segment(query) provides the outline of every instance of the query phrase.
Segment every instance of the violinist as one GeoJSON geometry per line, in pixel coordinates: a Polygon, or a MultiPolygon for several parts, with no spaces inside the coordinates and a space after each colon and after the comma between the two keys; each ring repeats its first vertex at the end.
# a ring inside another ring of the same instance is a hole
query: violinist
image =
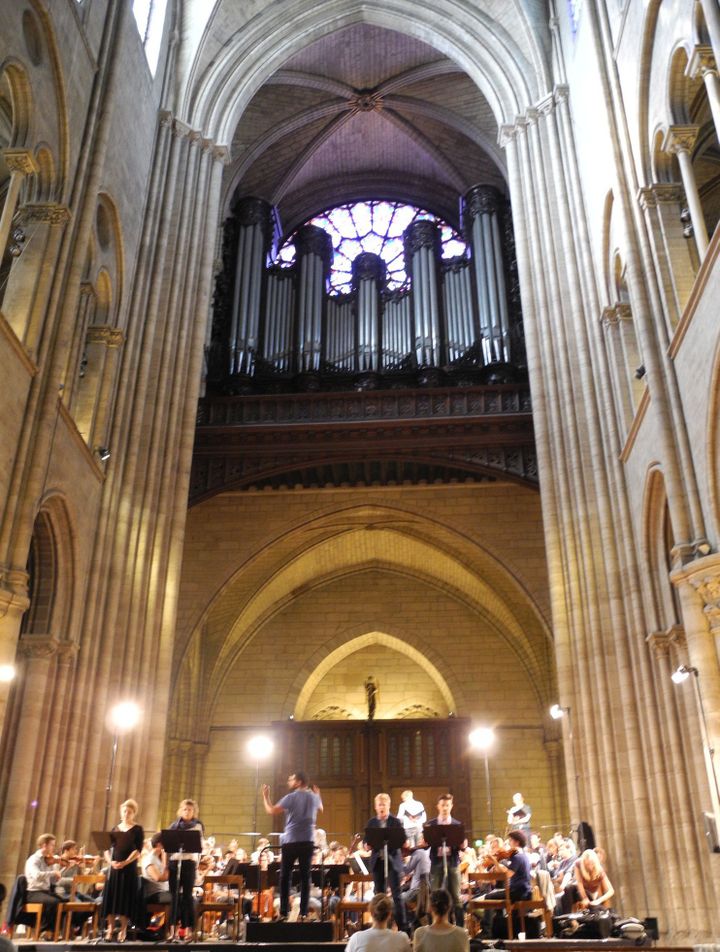
{"type": "MultiPolygon", "coordinates": [[[[509,879],[509,886],[510,898],[512,902],[532,899],[531,869],[528,856],[524,851],[527,844],[526,834],[521,830],[513,830],[507,835],[507,849],[487,854],[486,867],[498,874],[498,882],[509,879]]],[[[486,894],[484,898],[488,900],[501,899],[505,897],[504,883],[502,888],[497,888],[486,894]]],[[[514,923],[515,933],[519,932],[518,923],[514,923]]]]}
{"type": "MultiPolygon", "coordinates": [[[[58,860],[60,869],[60,878],[55,887],[55,892],[64,902],[70,898],[73,878],[83,873],[82,857],[78,855],[77,843],[71,839],[63,842],[58,860]]],[[[91,901],[93,897],[87,897],[77,893],[77,901],[91,901]]]]}
{"type": "Polygon", "coordinates": [[[57,905],[61,902],[61,897],[55,895],[54,888],[61,875],[55,862],[56,837],[52,834],[46,833],[37,838],[37,850],[26,861],[24,871],[27,882],[27,903],[39,903],[43,904],[42,923],[42,929],[49,932],[54,928],[55,912],[57,905]]]}

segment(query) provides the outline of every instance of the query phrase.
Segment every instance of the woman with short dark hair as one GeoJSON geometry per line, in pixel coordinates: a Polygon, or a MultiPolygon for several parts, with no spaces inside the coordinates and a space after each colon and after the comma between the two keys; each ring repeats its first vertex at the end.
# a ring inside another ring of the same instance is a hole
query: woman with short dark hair
{"type": "Polygon", "coordinates": [[[430,898],[430,907],[432,915],[432,925],[419,927],[414,934],[414,952],[469,952],[469,937],[464,929],[451,923],[449,919],[451,907],[451,898],[448,892],[442,888],[432,892],[430,898]]]}

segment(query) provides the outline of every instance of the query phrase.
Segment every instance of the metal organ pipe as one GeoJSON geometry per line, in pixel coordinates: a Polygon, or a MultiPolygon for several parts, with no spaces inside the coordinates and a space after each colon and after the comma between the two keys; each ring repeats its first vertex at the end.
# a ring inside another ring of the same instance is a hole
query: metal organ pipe
{"type": "Polygon", "coordinates": [[[333,252],[331,237],[321,228],[311,225],[306,225],[297,232],[295,243],[299,272],[299,286],[297,320],[297,365],[300,372],[315,372],[319,370],[322,347],[322,321],[326,287],[329,276],[333,252]]]}
{"type": "Polygon", "coordinates": [[[231,373],[251,374],[253,369],[254,355],[258,348],[258,340],[263,287],[266,277],[266,261],[272,238],[272,206],[263,200],[254,198],[242,198],[234,208],[233,212],[238,222],[239,232],[231,321],[230,348],[231,373]]]}
{"type": "Polygon", "coordinates": [[[365,252],[358,255],[352,263],[353,289],[356,293],[358,338],[357,347],[357,372],[378,372],[380,368],[380,338],[379,329],[381,305],[380,293],[386,279],[386,265],[381,257],[373,253],[365,252]]]}
{"type": "Polygon", "coordinates": [[[493,185],[479,185],[472,188],[464,197],[463,214],[466,236],[471,243],[479,318],[485,359],[489,361],[509,361],[509,316],[499,219],[499,213],[504,203],[503,195],[493,185]]]}
{"type": "Polygon", "coordinates": [[[415,324],[415,341],[414,348],[419,366],[439,366],[441,358],[440,312],[437,283],[438,262],[440,257],[440,232],[438,227],[433,221],[423,219],[414,221],[406,230],[403,237],[404,242],[406,271],[412,276],[412,305],[415,324]]]}

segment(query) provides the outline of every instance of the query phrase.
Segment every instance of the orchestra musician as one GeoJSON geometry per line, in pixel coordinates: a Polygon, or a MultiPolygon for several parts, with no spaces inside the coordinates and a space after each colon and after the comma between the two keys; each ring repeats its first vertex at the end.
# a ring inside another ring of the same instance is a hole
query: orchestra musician
{"type": "MultiPolygon", "coordinates": [[[[487,854],[486,867],[498,874],[498,883],[505,879],[510,879],[509,890],[511,902],[532,899],[532,890],[530,861],[524,850],[527,844],[527,839],[523,830],[513,830],[507,836],[507,849],[487,854]]],[[[503,899],[505,895],[504,883],[501,888],[499,887],[487,893],[484,898],[488,900],[503,899]]],[[[519,922],[514,922],[515,935],[519,933],[519,922]]]]}
{"type": "Polygon", "coordinates": [[[262,788],[264,810],[269,815],[285,814],[285,827],[281,840],[280,919],[287,919],[289,911],[289,900],[291,873],[297,859],[300,869],[300,919],[307,918],[310,894],[311,866],[317,813],[323,810],[322,800],[317,786],[309,787],[306,775],[298,770],[288,776],[288,793],[275,804],[270,801],[270,787],[265,783],[262,788]]]}
{"type": "Polygon", "coordinates": [[[402,822],[406,832],[407,842],[410,847],[417,847],[422,836],[422,828],[427,819],[427,815],[423,804],[414,798],[412,790],[404,790],[401,795],[401,803],[398,809],[397,816],[402,822]]]}
{"type": "MultiPolygon", "coordinates": [[[[384,850],[373,849],[367,864],[368,870],[373,874],[375,893],[385,893],[389,883],[394,904],[396,924],[400,930],[406,931],[407,927],[404,904],[401,899],[400,884],[404,874],[404,869],[401,848],[388,848],[387,881],[385,875],[385,867],[384,850]]],[[[367,822],[367,828],[392,828],[405,829],[400,819],[390,813],[391,797],[386,793],[379,793],[374,800],[376,815],[367,822]]]]}
{"type": "Polygon", "coordinates": [[[43,931],[51,931],[54,927],[56,905],[61,901],[61,897],[55,895],[54,888],[61,876],[60,870],[54,861],[55,857],[56,838],[54,834],[46,833],[37,838],[37,850],[26,860],[24,872],[27,882],[27,903],[39,903],[43,904],[42,925],[43,931]]]}
{"type": "Polygon", "coordinates": [[[507,812],[507,819],[508,827],[512,830],[521,830],[526,833],[526,837],[530,835],[530,821],[532,813],[529,805],[524,800],[522,793],[518,792],[513,795],[513,805],[507,812]]]}

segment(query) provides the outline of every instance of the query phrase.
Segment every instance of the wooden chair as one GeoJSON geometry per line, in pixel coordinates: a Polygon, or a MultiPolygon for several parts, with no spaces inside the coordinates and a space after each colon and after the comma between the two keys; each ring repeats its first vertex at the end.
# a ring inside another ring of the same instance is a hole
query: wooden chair
{"type": "MultiPolygon", "coordinates": [[[[347,912],[357,912],[362,915],[368,911],[369,901],[362,899],[346,897],[347,887],[356,884],[373,883],[373,876],[369,874],[361,874],[351,873],[341,875],[339,879],[339,886],[340,900],[335,908],[335,941],[342,941],[345,933],[346,923],[345,917],[347,912]]],[[[361,887],[361,897],[364,890],[361,887]]]]}
{"type": "MultiPolygon", "coordinates": [[[[73,877],[69,901],[61,902],[57,907],[54,937],[55,942],[59,941],[64,919],[63,939],[67,942],[70,938],[73,913],[86,913],[92,918],[92,934],[94,939],[97,935],[99,914],[99,904],[91,901],[77,899],[77,892],[91,894],[95,892],[95,886],[105,883],[105,875],[78,875],[73,877]]],[[[83,925],[83,937],[86,937],[87,924],[83,925]]]]}
{"type": "MultiPolygon", "coordinates": [[[[513,919],[513,911],[518,914],[521,925],[521,931],[525,932],[525,920],[527,915],[534,910],[541,911],[544,919],[547,939],[552,937],[552,916],[545,904],[544,900],[535,898],[527,900],[512,901],[510,897],[510,878],[505,878],[504,897],[496,899],[486,899],[481,897],[468,901],[468,911],[481,910],[501,910],[505,912],[507,925],[508,939],[512,940],[514,936],[513,919]]],[[[473,880],[477,883],[482,882],[495,883],[499,878],[496,871],[484,873],[472,873],[473,880]]]]}
{"type": "Polygon", "coordinates": [[[203,895],[196,908],[197,920],[199,924],[200,940],[204,939],[204,926],[206,913],[224,913],[234,920],[235,942],[239,940],[239,931],[242,914],[242,898],[244,879],[242,875],[206,875],[203,880],[203,895]],[[227,899],[222,899],[213,895],[214,891],[218,887],[227,887],[227,899]],[[236,891],[233,898],[232,890],[236,891]]]}
{"type": "Polygon", "coordinates": [[[17,913],[12,920],[11,927],[11,939],[15,936],[16,928],[21,925],[25,927],[31,926],[33,931],[31,937],[34,941],[38,941],[41,935],[43,911],[43,903],[29,903],[25,901],[27,893],[27,878],[23,875],[19,875],[16,881],[10,899],[9,914],[17,913]]]}

